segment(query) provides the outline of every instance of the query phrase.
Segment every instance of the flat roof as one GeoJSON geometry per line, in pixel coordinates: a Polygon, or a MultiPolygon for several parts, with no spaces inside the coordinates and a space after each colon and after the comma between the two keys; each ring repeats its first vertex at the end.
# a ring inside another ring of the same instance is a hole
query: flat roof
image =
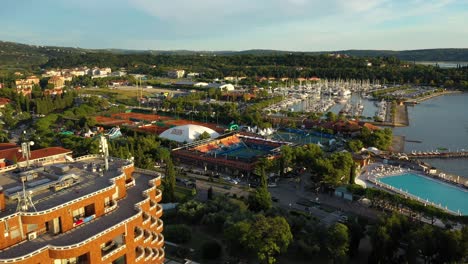
{"type": "Polygon", "coordinates": [[[42,248],[48,245],[53,246],[70,246],[81,242],[116,225],[137,214],[138,212],[135,208],[135,204],[146,199],[142,192],[152,187],[149,182],[154,179],[154,175],[134,172],[133,177],[135,180],[135,186],[128,189],[126,197],[118,201],[118,207],[113,211],[88,223],[83,224],[65,233],[54,236],[47,234],[40,235],[38,238],[24,242],[8,248],[0,252],[0,259],[4,259],[17,258],[26,255],[42,248]]]}
{"type": "MultiPolygon", "coordinates": [[[[10,171],[0,174],[0,186],[2,186],[5,194],[6,209],[0,213],[0,218],[15,214],[18,202],[15,197],[16,193],[22,191],[21,175],[26,178],[31,177],[25,183],[27,191],[32,191],[32,200],[37,211],[43,211],[95,192],[111,185],[109,180],[121,174],[120,168],[126,164],[130,164],[130,162],[122,160],[114,160],[110,159],[109,166],[109,170],[104,172],[100,172],[96,169],[104,166],[104,162],[103,158],[94,158],[81,161],[62,163],[61,164],[69,166],[69,170],[64,172],[54,170],[54,166],[59,164],[53,164],[37,168],[30,168],[30,170],[10,171]],[[66,178],[73,178],[74,183],[70,187],[57,191],[50,186],[66,178]],[[28,187],[35,183],[46,179],[50,180],[32,187],[28,187]],[[95,173],[90,169],[94,167],[96,168],[95,173]],[[29,175],[36,175],[34,179],[29,175]],[[8,192],[8,190],[13,190],[13,192],[8,192]]],[[[34,208],[29,208],[26,212],[34,212],[34,208]]]]}

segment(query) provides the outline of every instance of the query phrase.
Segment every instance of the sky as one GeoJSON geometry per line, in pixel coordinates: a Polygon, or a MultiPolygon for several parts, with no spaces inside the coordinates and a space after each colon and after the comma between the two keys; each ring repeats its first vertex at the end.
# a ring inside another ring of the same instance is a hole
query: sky
{"type": "Polygon", "coordinates": [[[0,0],[0,40],[30,44],[90,48],[107,48],[153,50],[233,50],[266,49],[297,51],[324,51],[356,49],[402,50],[436,48],[468,48],[468,0],[0,0]]]}

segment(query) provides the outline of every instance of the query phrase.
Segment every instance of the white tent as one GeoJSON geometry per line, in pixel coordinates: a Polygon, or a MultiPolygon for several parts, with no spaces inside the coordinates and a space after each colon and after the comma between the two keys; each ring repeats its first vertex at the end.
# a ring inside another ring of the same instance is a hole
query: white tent
{"type": "Polygon", "coordinates": [[[183,143],[184,142],[190,143],[198,139],[200,135],[206,132],[213,138],[219,137],[219,134],[215,131],[207,127],[196,125],[188,124],[190,125],[184,125],[171,128],[167,130],[160,134],[160,137],[163,138],[183,143]]]}

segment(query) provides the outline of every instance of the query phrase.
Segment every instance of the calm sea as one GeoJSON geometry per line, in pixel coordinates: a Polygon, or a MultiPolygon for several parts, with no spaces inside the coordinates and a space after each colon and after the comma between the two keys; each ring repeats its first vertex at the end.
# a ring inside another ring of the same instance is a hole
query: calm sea
{"type": "MultiPolygon", "coordinates": [[[[445,148],[451,151],[464,150],[468,150],[468,93],[463,94],[449,95],[434,98],[413,107],[408,107],[410,123],[410,126],[401,128],[394,128],[394,135],[401,135],[405,136],[407,140],[421,141],[421,143],[405,142],[405,152],[418,151],[433,151],[439,148],[445,148]]],[[[440,159],[432,160],[426,160],[432,165],[446,172],[459,175],[468,178],[468,159],[440,159]]]]}

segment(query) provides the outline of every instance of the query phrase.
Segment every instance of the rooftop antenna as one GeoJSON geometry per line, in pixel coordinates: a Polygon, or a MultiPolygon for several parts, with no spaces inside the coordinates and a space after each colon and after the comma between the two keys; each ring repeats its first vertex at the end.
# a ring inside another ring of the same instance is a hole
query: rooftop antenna
{"type": "Polygon", "coordinates": [[[108,160],[109,154],[108,150],[108,146],[107,139],[103,136],[101,134],[99,144],[100,150],[99,150],[102,154],[104,158],[105,164],[105,170],[107,171],[109,167],[108,160]]]}
{"type": "Polygon", "coordinates": [[[36,211],[37,211],[32,200],[32,191],[30,191],[26,192],[25,183],[25,176],[21,177],[22,185],[22,192],[18,197],[18,203],[16,211],[18,212],[22,211],[26,211],[30,208],[33,208],[35,212],[36,211]]]}

